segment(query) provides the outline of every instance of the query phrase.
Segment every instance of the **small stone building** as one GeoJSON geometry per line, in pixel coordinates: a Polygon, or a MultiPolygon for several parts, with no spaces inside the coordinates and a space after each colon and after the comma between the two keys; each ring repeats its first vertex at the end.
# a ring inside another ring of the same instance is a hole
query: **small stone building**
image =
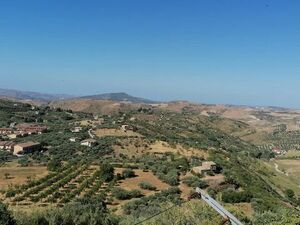
{"type": "Polygon", "coordinates": [[[194,173],[204,175],[208,173],[206,172],[213,172],[217,170],[217,166],[216,163],[215,163],[211,161],[206,161],[201,163],[203,164],[200,166],[194,167],[192,170],[194,173]]]}
{"type": "Polygon", "coordinates": [[[29,153],[40,150],[40,147],[41,149],[40,143],[36,142],[28,141],[30,142],[20,143],[15,145],[14,148],[13,154],[16,155],[29,153]]]}

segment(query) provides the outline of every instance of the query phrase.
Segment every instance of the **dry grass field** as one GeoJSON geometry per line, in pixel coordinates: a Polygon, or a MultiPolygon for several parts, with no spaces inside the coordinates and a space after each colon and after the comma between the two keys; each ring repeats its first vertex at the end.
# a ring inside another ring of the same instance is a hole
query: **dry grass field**
{"type": "Polygon", "coordinates": [[[127,131],[125,132],[120,129],[98,129],[94,131],[94,134],[99,137],[111,136],[124,137],[140,137],[141,135],[135,132],[131,131],[127,131]]]}
{"type": "Polygon", "coordinates": [[[283,194],[284,190],[288,189],[292,189],[299,197],[300,193],[300,160],[274,160],[269,162],[265,162],[264,164],[269,171],[270,177],[269,175],[267,179],[268,179],[278,188],[276,188],[279,193],[283,194]],[[276,163],[278,166],[278,170],[276,170],[276,163]],[[286,174],[282,173],[284,172],[288,174],[286,174]]]}
{"type": "Polygon", "coordinates": [[[201,149],[189,148],[183,147],[182,145],[170,146],[167,142],[159,141],[156,142],[152,144],[146,141],[142,138],[141,137],[137,138],[132,137],[132,138],[124,140],[121,141],[119,145],[112,146],[116,155],[123,154],[128,156],[129,157],[140,155],[147,153],[166,153],[168,152],[178,154],[189,158],[192,156],[196,156],[202,158],[207,159],[209,155],[208,151],[202,150],[201,149]]]}
{"type": "Polygon", "coordinates": [[[176,147],[175,148],[171,146],[167,143],[162,141],[158,141],[151,145],[150,146],[150,152],[154,152],[163,153],[170,152],[179,154],[187,157],[196,156],[201,157],[205,159],[208,158],[208,152],[203,150],[192,148],[190,148],[188,149],[180,145],[176,145],[176,147]]]}
{"type": "Polygon", "coordinates": [[[10,185],[17,185],[25,183],[28,179],[29,178],[35,179],[40,178],[47,175],[48,173],[47,168],[45,167],[38,166],[20,167],[11,164],[6,166],[0,167],[0,189],[5,189],[10,185]],[[6,179],[6,174],[8,174],[8,179],[6,179]]]}
{"type": "Polygon", "coordinates": [[[288,176],[296,177],[299,181],[299,186],[300,184],[300,160],[286,159],[282,160],[276,160],[274,161],[278,164],[278,168],[288,174],[288,176]]]}
{"type": "Polygon", "coordinates": [[[300,151],[298,150],[290,150],[284,155],[277,158],[282,159],[300,158],[300,151]]]}

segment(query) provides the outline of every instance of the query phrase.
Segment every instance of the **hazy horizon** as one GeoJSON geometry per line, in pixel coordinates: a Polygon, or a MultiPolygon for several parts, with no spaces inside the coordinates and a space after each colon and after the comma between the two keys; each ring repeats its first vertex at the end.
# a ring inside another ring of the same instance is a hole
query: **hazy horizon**
{"type": "Polygon", "coordinates": [[[299,12],[300,2],[294,1],[210,1],[125,1],[104,2],[100,1],[76,1],[71,4],[55,0],[50,2],[26,1],[0,2],[0,48],[0,68],[1,88],[58,94],[86,95],[115,92],[125,92],[131,95],[160,101],[183,100],[205,103],[262,106],[277,106],[293,108],[300,108],[300,103],[294,100],[300,93],[298,86],[300,79],[299,72],[300,50],[299,39],[300,35],[299,12]]]}

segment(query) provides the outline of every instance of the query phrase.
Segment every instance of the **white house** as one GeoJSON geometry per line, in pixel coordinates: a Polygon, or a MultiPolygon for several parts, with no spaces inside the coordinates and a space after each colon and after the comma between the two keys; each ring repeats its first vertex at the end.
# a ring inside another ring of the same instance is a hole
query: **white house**
{"type": "Polygon", "coordinates": [[[82,129],[82,127],[76,127],[72,129],[71,128],[71,132],[76,133],[80,132],[82,129]]]}
{"type": "Polygon", "coordinates": [[[75,142],[79,139],[76,137],[71,137],[69,140],[72,142],[75,142]]]}
{"type": "Polygon", "coordinates": [[[97,143],[97,141],[93,139],[88,139],[81,141],[81,145],[91,147],[96,145],[97,143]]]}

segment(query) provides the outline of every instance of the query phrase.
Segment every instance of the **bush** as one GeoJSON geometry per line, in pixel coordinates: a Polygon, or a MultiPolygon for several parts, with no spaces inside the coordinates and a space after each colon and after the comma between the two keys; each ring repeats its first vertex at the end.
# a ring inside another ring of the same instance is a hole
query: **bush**
{"type": "Polygon", "coordinates": [[[102,179],[106,182],[108,182],[112,180],[113,180],[114,176],[114,167],[112,165],[105,163],[101,165],[100,171],[100,175],[101,179],[102,179]]]}
{"type": "Polygon", "coordinates": [[[112,191],[113,196],[117,198],[119,200],[125,200],[135,198],[142,197],[142,193],[138,190],[127,191],[127,190],[120,188],[113,188],[112,191]]]}
{"type": "Polygon", "coordinates": [[[48,211],[37,213],[17,215],[18,225],[49,225],[47,224],[56,225],[73,225],[77,224],[84,225],[88,225],[92,224],[99,225],[115,225],[119,224],[117,218],[109,214],[105,204],[101,199],[94,198],[90,199],[83,199],[77,202],[70,203],[66,205],[62,208],[53,209],[48,211]]]}
{"type": "Polygon", "coordinates": [[[223,192],[222,193],[222,201],[226,203],[235,203],[246,202],[250,202],[253,197],[252,194],[246,191],[238,192],[231,190],[227,190],[223,192]]]}
{"type": "Polygon", "coordinates": [[[198,187],[202,189],[202,188],[206,188],[208,186],[206,182],[201,180],[200,178],[193,176],[188,176],[190,177],[185,177],[182,181],[182,182],[190,187],[198,187]]]}
{"type": "Polygon", "coordinates": [[[209,195],[213,198],[215,198],[217,194],[217,191],[211,188],[208,188],[207,191],[208,195],[209,195]]]}
{"type": "Polygon", "coordinates": [[[52,159],[51,162],[50,160],[47,166],[47,169],[50,171],[55,172],[59,171],[62,167],[62,162],[60,160],[56,159],[52,159]]]}
{"type": "Polygon", "coordinates": [[[3,225],[15,225],[16,223],[16,222],[13,218],[10,212],[7,208],[7,206],[0,202],[0,224],[3,225]]]}
{"type": "Polygon", "coordinates": [[[287,189],[285,192],[286,196],[290,199],[293,199],[295,195],[294,191],[290,189],[287,189]]]}
{"type": "Polygon", "coordinates": [[[122,176],[125,178],[129,178],[134,177],[136,176],[134,171],[131,169],[126,169],[122,172],[122,176]]]}
{"type": "Polygon", "coordinates": [[[150,190],[155,191],[157,188],[151,184],[147,182],[141,182],[140,184],[139,182],[139,187],[146,190],[150,190]]]}

